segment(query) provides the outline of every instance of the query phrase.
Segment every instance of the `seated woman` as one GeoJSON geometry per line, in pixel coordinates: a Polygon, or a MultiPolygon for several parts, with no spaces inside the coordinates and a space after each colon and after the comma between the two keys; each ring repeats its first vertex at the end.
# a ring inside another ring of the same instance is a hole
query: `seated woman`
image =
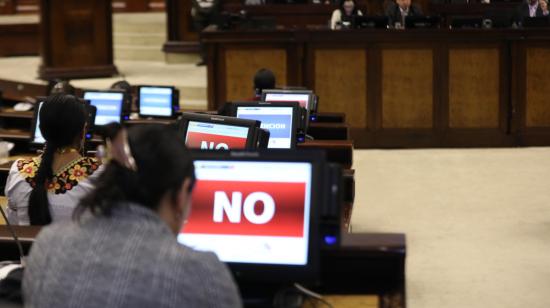
{"type": "Polygon", "coordinates": [[[335,30],[343,28],[344,23],[349,25],[346,27],[350,27],[352,22],[353,16],[361,16],[363,15],[361,11],[357,9],[356,0],[342,0],[340,3],[339,8],[333,11],[331,19],[331,29],[335,30]]]}
{"type": "Polygon", "coordinates": [[[46,141],[44,151],[40,156],[28,159],[18,159],[11,167],[6,184],[5,191],[8,201],[8,218],[11,223],[17,225],[46,225],[53,221],[69,221],[73,211],[80,199],[93,189],[89,180],[95,176],[100,165],[97,159],[83,156],[82,152],[86,129],[87,114],[84,103],[72,95],[56,94],[47,98],[42,104],[39,115],[40,131],[46,141]]]}
{"type": "Polygon", "coordinates": [[[74,222],[67,224],[53,224],[42,229],[31,249],[24,275],[23,290],[25,305],[29,307],[236,307],[242,306],[237,288],[229,271],[213,253],[196,251],[177,242],[175,237],[181,229],[189,211],[191,194],[194,182],[194,167],[183,141],[174,129],[168,126],[145,125],[132,127],[128,132],[121,130],[108,143],[105,171],[97,178],[95,190],[82,201],[75,212],[74,222]]]}

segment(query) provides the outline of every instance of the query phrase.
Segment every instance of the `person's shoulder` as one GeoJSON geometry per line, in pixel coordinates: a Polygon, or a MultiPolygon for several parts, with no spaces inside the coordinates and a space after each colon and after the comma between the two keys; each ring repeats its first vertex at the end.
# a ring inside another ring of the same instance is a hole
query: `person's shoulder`
{"type": "Polygon", "coordinates": [[[60,194],[64,194],[79,186],[85,186],[88,181],[95,176],[101,165],[100,161],[95,158],[89,157],[82,157],[72,162],[56,174],[53,179],[48,188],[49,192],[55,193],[56,195],[60,194]]]}
{"type": "Polygon", "coordinates": [[[185,260],[186,264],[200,270],[208,271],[212,269],[218,268],[224,265],[213,252],[204,252],[195,250],[187,246],[177,244],[176,248],[179,255],[184,257],[179,260],[185,260]]]}
{"type": "Polygon", "coordinates": [[[21,158],[14,161],[10,169],[10,172],[16,172],[20,174],[25,179],[30,178],[34,178],[37,172],[40,165],[40,157],[32,157],[30,158],[21,158]]]}
{"type": "Polygon", "coordinates": [[[86,156],[85,158],[84,156],[80,162],[80,166],[86,167],[86,171],[88,175],[91,175],[97,171],[102,165],[100,160],[94,157],[90,157],[86,156]]]}
{"type": "Polygon", "coordinates": [[[37,173],[40,162],[40,158],[20,158],[13,162],[10,168],[7,181],[6,188],[14,187],[18,183],[22,182],[26,182],[33,186],[35,177],[37,173]]]}
{"type": "Polygon", "coordinates": [[[68,235],[74,234],[75,227],[75,223],[71,221],[72,222],[60,223],[52,223],[46,226],[42,227],[35,240],[37,242],[46,243],[62,237],[68,235]]]}

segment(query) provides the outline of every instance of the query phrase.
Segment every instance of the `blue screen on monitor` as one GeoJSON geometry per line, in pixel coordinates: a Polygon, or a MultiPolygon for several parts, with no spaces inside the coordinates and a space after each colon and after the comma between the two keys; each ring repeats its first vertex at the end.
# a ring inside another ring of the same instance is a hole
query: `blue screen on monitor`
{"type": "Polygon", "coordinates": [[[291,107],[251,106],[239,106],[237,109],[237,118],[256,120],[261,121],[261,128],[266,129],[270,132],[270,135],[268,144],[268,148],[288,149],[292,148],[292,133],[293,131],[292,126],[293,108],[291,107]]]}
{"type": "Polygon", "coordinates": [[[32,143],[40,144],[44,144],[45,142],[45,140],[41,132],[40,127],[40,120],[39,116],[41,108],[42,108],[43,102],[40,102],[38,106],[38,111],[36,114],[37,118],[36,119],[36,124],[34,134],[34,138],[32,141],[32,143]]]}
{"type": "Polygon", "coordinates": [[[140,115],[147,116],[172,116],[172,111],[173,89],[168,87],[139,87],[139,111],[140,115]]]}
{"type": "Polygon", "coordinates": [[[95,106],[97,109],[95,120],[95,125],[103,125],[114,122],[120,123],[123,103],[124,97],[123,93],[109,92],[85,92],[84,99],[89,100],[91,105],[95,106]]]}

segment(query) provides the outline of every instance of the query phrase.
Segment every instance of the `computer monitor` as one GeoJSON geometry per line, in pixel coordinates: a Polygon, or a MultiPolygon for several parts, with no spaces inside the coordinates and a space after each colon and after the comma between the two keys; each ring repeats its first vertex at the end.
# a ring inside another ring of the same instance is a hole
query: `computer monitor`
{"type": "Polygon", "coordinates": [[[406,16],[405,19],[405,28],[409,29],[420,28],[438,28],[440,24],[440,17],[438,16],[406,16]]]}
{"type": "Polygon", "coordinates": [[[126,98],[124,92],[113,90],[103,90],[101,91],[89,90],[84,91],[84,99],[89,100],[91,105],[95,106],[97,109],[94,125],[103,125],[114,122],[121,123],[124,119],[124,114],[126,98]]]}
{"type": "Polygon", "coordinates": [[[192,197],[192,208],[186,223],[178,236],[178,241],[197,250],[214,252],[221,260],[229,265],[239,282],[264,282],[268,283],[312,281],[318,272],[320,211],[322,199],[322,169],[323,155],[319,152],[236,152],[206,152],[202,153],[194,153],[194,161],[196,182],[192,197]]]}
{"type": "Polygon", "coordinates": [[[389,24],[389,18],[386,16],[365,16],[355,15],[357,16],[353,16],[353,23],[352,21],[353,26],[351,27],[358,29],[364,29],[362,28],[371,29],[384,29],[388,28],[389,24]]]}
{"type": "Polygon", "coordinates": [[[297,102],[310,113],[316,112],[316,107],[314,103],[314,93],[310,90],[287,90],[272,89],[268,90],[262,90],[262,101],[269,102],[297,102]]]}
{"type": "Polygon", "coordinates": [[[450,27],[453,29],[463,29],[482,28],[483,26],[483,18],[481,17],[452,17],[450,27]]]}
{"type": "Polygon", "coordinates": [[[170,118],[174,116],[179,107],[179,97],[178,92],[174,87],[168,86],[145,86],[143,85],[138,87],[138,97],[137,101],[140,117],[153,117],[170,118]]]}
{"type": "Polygon", "coordinates": [[[308,129],[310,119],[317,110],[315,96],[311,90],[282,90],[275,89],[271,90],[262,90],[262,101],[269,102],[298,102],[303,109],[304,107],[307,112],[302,120],[304,124],[300,132],[300,139],[303,139],[303,135],[307,132],[307,127],[308,129]]]}
{"type": "MultiPolygon", "coordinates": [[[[31,135],[30,144],[32,149],[37,149],[42,148],[46,141],[44,138],[40,129],[40,120],[39,116],[45,97],[37,97],[37,104],[35,108],[34,114],[31,127],[31,135]]],[[[96,114],[96,110],[97,110],[95,106],[90,105],[89,101],[83,101],[82,102],[85,106],[86,111],[87,115],[87,123],[93,123],[95,119],[96,114]]],[[[88,125],[88,129],[85,138],[86,140],[91,139],[93,132],[93,125],[88,125]]]]}
{"type": "Polygon", "coordinates": [[[272,149],[294,149],[296,146],[298,129],[303,114],[302,109],[297,102],[278,103],[268,102],[228,102],[228,116],[234,116],[241,119],[247,119],[261,121],[261,128],[266,129],[270,132],[269,142],[267,148],[272,149]]]}
{"type": "Polygon", "coordinates": [[[31,140],[31,144],[34,145],[42,145],[46,142],[42,134],[39,125],[40,127],[40,121],[39,116],[41,108],[43,104],[43,101],[39,101],[41,102],[37,102],[37,107],[36,105],[33,120],[31,134],[32,132],[31,140]]]}
{"type": "Polygon", "coordinates": [[[260,122],[255,120],[239,119],[233,117],[221,116],[215,116],[206,114],[188,113],[183,113],[177,123],[179,131],[184,138],[187,146],[192,149],[213,150],[255,149],[258,145],[260,122]]]}

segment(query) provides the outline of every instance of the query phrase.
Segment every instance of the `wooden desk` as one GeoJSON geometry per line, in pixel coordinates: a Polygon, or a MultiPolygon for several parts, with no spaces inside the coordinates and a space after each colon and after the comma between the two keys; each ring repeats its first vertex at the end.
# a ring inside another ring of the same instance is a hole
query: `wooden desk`
{"type": "Polygon", "coordinates": [[[34,115],[34,111],[17,111],[12,108],[1,108],[0,111],[0,118],[15,118],[28,119],[32,119],[34,115]]]}
{"type": "MultiPolygon", "coordinates": [[[[379,233],[360,233],[356,234],[343,234],[341,249],[321,250],[321,286],[315,290],[324,294],[337,295],[330,300],[340,303],[348,303],[366,300],[369,304],[380,299],[380,307],[405,307],[405,274],[406,240],[404,234],[379,233]],[[368,297],[364,295],[376,295],[368,297]],[[358,299],[357,295],[361,295],[358,299]]],[[[0,224],[0,260],[17,260],[19,257],[16,246],[6,226],[0,224]]],[[[26,254],[40,229],[40,227],[28,226],[13,226],[23,245],[26,254]]]]}
{"type": "Polygon", "coordinates": [[[319,112],[344,112],[356,147],[470,147],[550,145],[550,112],[545,85],[550,83],[550,29],[513,29],[499,30],[470,29],[458,30],[440,29],[331,31],[322,29],[292,29],[268,31],[219,31],[211,28],[203,32],[203,39],[209,50],[208,77],[208,100],[210,109],[216,109],[221,103],[246,97],[254,73],[263,66],[273,70],[280,85],[304,86],[313,89],[321,100],[319,112]]]}
{"type": "Polygon", "coordinates": [[[28,141],[30,138],[30,132],[26,130],[19,129],[3,128],[4,129],[0,129],[0,138],[3,139],[9,140],[24,141],[28,141]]]}

